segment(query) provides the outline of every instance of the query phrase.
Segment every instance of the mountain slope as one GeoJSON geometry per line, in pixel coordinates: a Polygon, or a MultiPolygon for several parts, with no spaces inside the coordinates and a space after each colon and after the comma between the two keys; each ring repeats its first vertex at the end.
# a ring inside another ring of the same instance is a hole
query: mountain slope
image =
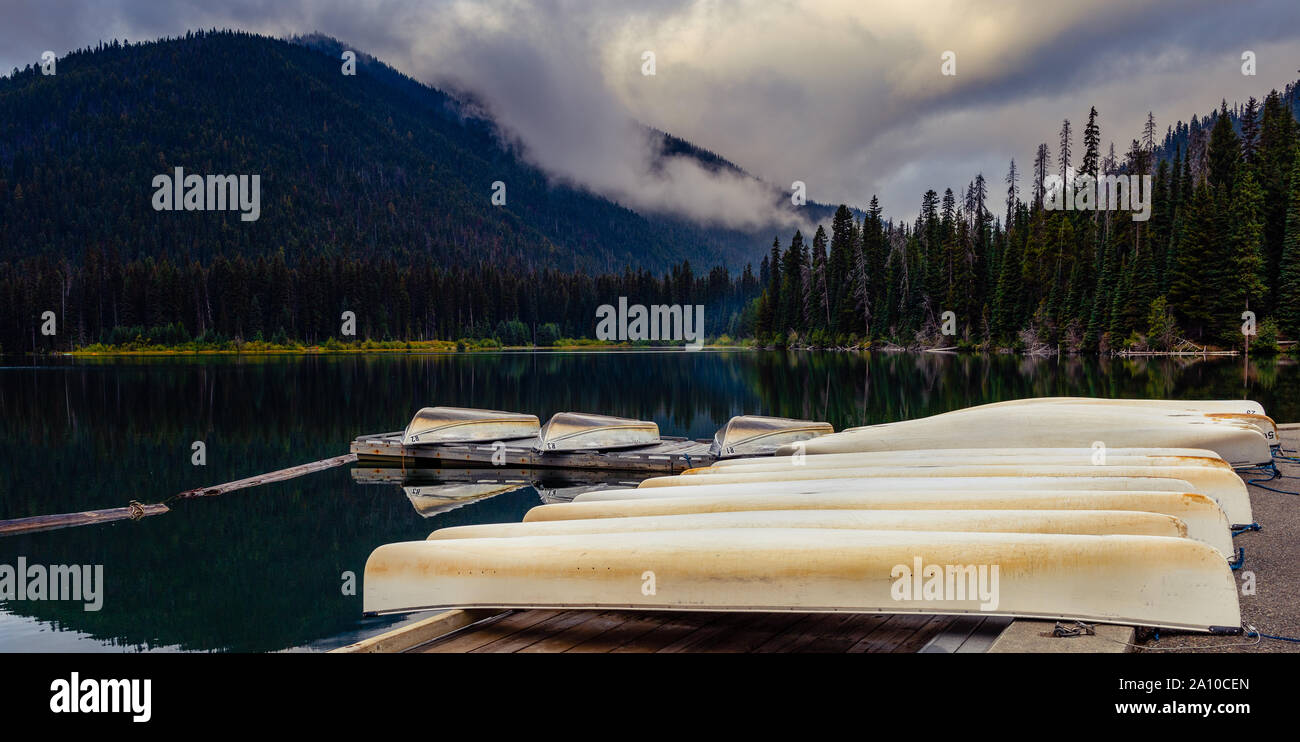
{"type": "MultiPolygon", "coordinates": [[[[584,190],[549,184],[547,176],[499,145],[489,121],[463,116],[456,100],[362,55],[355,76],[341,75],[337,41],[311,36],[294,43],[238,32],[201,32],[174,39],[124,46],[115,42],[58,59],[57,75],[45,77],[34,68],[0,80],[0,260],[37,255],[76,259],[92,246],[123,259],[148,256],[207,262],[217,255],[268,255],[283,251],[288,260],[319,254],[402,257],[432,255],[442,261],[618,272],[626,265],[659,270],[688,258],[701,266],[725,264],[736,270],[760,259],[772,235],[703,228],[681,220],[640,214],[584,190]],[[256,222],[243,222],[232,212],[155,212],[151,206],[153,177],[180,166],[189,174],[260,174],[262,214],[256,222]],[[491,205],[492,182],[506,183],[507,205],[491,205]]],[[[718,167],[736,167],[682,141],[665,137],[668,155],[694,157],[718,167]]]]}

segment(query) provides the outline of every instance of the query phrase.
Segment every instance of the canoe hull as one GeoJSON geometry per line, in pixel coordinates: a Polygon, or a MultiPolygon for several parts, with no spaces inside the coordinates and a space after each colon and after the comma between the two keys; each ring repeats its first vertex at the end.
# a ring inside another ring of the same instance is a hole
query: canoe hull
{"type": "Polygon", "coordinates": [[[873,478],[908,478],[923,479],[941,477],[1023,477],[1027,478],[1096,477],[1103,479],[1148,478],[1167,478],[1189,483],[1191,491],[1207,495],[1218,501],[1233,524],[1249,524],[1254,521],[1248,490],[1240,477],[1230,470],[1198,466],[1063,466],[1047,464],[1028,465],[995,465],[835,468],[810,470],[806,467],[795,467],[786,471],[728,472],[710,475],[656,477],[643,481],[638,489],[666,489],[705,484],[769,484],[775,482],[873,478]]]}
{"type": "Polygon", "coordinates": [[[659,430],[655,422],[584,413],[563,412],[553,415],[540,432],[535,446],[536,450],[543,453],[618,449],[651,445],[660,442],[659,430]]]}
{"type": "Polygon", "coordinates": [[[1186,524],[1174,516],[1141,511],[1028,510],[769,510],[553,521],[485,524],[443,528],[430,533],[428,540],[472,538],[509,538],[526,536],[583,535],[595,533],[630,533],[727,528],[817,528],[832,529],[1075,534],[1080,535],[1135,535],[1173,537],[1188,537],[1186,524]]]}
{"type": "Polygon", "coordinates": [[[394,543],[377,548],[366,562],[363,609],[368,613],[388,613],[444,607],[458,607],[971,614],[1104,622],[1198,631],[1236,630],[1241,625],[1235,583],[1224,559],[1210,547],[1186,538],[985,533],[906,532],[760,528],[449,540],[394,543]],[[963,577],[950,588],[925,577],[935,568],[961,570],[971,577],[969,594],[963,577]]]}
{"type": "Polygon", "coordinates": [[[1116,414],[1050,405],[1022,405],[991,409],[974,409],[925,418],[847,430],[777,450],[777,455],[844,453],[922,449],[1047,447],[1052,448],[1092,448],[1097,441],[1109,448],[1140,447],[1210,449],[1233,466],[1262,465],[1273,460],[1268,440],[1255,427],[1241,423],[1217,421],[1202,416],[1194,422],[1184,418],[1131,414],[1116,414]]]}
{"type": "Polygon", "coordinates": [[[1168,400],[1073,397],[1032,397],[981,405],[971,409],[976,409],[1034,404],[1074,404],[1133,409],[1176,409],[1191,410],[1207,413],[1236,413],[1262,415],[1266,414],[1264,408],[1260,403],[1250,400],[1168,400]]]}
{"type": "Polygon", "coordinates": [[[873,467],[927,467],[965,465],[993,465],[1126,466],[1200,466],[1232,471],[1231,467],[1217,456],[1145,455],[1123,455],[1106,452],[1103,459],[1094,459],[1094,452],[1067,455],[1027,454],[992,456],[979,453],[954,453],[939,451],[928,457],[896,457],[893,452],[883,452],[856,454],[827,454],[799,457],[774,457],[743,459],[744,464],[731,466],[721,465],[728,462],[717,462],[710,466],[689,469],[680,473],[684,476],[710,476],[726,473],[737,473],[803,471],[873,467]]]}
{"type": "Polygon", "coordinates": [[[1100,452],[1091,448],[926,448],[913,451],[860,451],[853,454],[815,454],[755,457],[717,461],[709,467],[688,470],[694,473],[753,467],[769,468],[784,465],[791,468],[797,460],[807,467],[853,467],[857,465],[877,465],[926,463],[939,464],[977,458],[986,464],[996,464],[1008,460],[1040,459],[1078,464],[1093,464],[1103,454],[1106,465],[1116,460],[1130,460],[1148,459],[1154,461],[1184,460],[1231,468],[1217,453],[1203,448],[1108,448],[1100,452]]]}
{"type": "Polygon", "coordinates": [[[736,493],[648,499],[582,501],[534,507],[525,514],[524,522],[613,518],[703,513],[809,510],[1120,510],[1159,513],[1177,518],[1187,525],[1188,537],[1211,545],[1225,556],[1231,557],[1234,551],[1229,523],[1219,505],[1205,495],[1163,491],[1028,490],[1020,491],[984,491],[933,489],[904,492],[849,491],[814,488],[806,492],[736,493]]]}
{"type": "Polygon", "coordinates": [[[418,411],[404,431],[402,441],[405,446],[421,446],[451,443],[492,442],[534,437],[539,432],[539,421],[536,416],[519,413],[468,408],[442,407],[427,407],[418,411]]]}

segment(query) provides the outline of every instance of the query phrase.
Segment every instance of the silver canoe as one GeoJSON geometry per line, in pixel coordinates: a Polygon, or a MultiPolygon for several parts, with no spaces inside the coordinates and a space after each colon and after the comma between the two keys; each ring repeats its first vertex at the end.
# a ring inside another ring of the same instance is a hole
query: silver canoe
{"type": "Polygon", "coordinates": [[[467,408],[445,407],[427,407],[418,411],[406,428],[403,435],[403,444],[409,446],[452,443],[489,442],[535,437],[539,430],[539,419],[533,415],[512,412],[467,408]]]}
{"type": "Polygon", "coordinates": [[[564,412],[555,414],[540,431],[535,449],[544,453],[568,451],[617,449],[656,444],[660,442],[659,429],[654,422],[585,413],[564,412]]]}
{"type": "Polygon", "coordinates": [[[834,429],[829,423],[776,417],[746,415],[733,417],[715,435],[709,452],[716,457],[750,456],[773,453],[781,445],[793,444],[823,435],[834,433],[834,429]]]}

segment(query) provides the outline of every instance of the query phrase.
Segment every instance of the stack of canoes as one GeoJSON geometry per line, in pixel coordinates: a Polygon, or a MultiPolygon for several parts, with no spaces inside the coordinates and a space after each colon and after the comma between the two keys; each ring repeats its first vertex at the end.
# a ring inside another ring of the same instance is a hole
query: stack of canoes
{"type": "Polygon", "coordinates": [[[731,459],[627,488],[583,493],[569,503],[538,506],[520,522],[438,529],[425,541],[384,545],[367,562],[364,592],[367,612],[396,612],[438,607],[561,608],[958,614],[963,613],[1119,623],[1199,631],[1235,631],[1240,625],[1236,586],[1229,564],[1233,551],[1230,525],[1254,523],[1246,487],[1232,467],[1269,463],[1277,429],[1256,402],[1187,402],[1050,398],[980,406],[933,417],[817,435],[783,445],[774,456],[731,459]]]}

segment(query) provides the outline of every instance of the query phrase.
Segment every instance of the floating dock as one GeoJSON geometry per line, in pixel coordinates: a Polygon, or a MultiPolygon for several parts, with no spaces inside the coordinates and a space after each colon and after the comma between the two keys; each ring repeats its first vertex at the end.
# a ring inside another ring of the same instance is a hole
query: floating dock
{"type": "Polygon", "coordinates": [[[350,451],[362,462],[385,462],[418,467],[509,467],[523,469],[559,469],[636,472],[652,474],[675,474],[690,468],[709,465],[718,459],[710,451],[711,441],[663,436],[658,443],[632,449],[550,452],[536,451],[537,438],[504,441],[499,445],[476,443],[449,443],[427,446],[407,446],[402,443],[403,431],[358,436],[351,444],[350,451]]]}
{"type": "Polygon", "coordinates": [[[543,427],[534,416],[500,411],[445,407],[432,407],[420,409],[405,430],[357,436],[349,450],[362,461],[418,467],[509,467],[521,469],[557,469],[643,473],[647,475],[680,473],[686,469],[710,465],[721,458],[772,455],[781,445],[791,445],[833,432],[832,426],[823,422],[745,415],[733,417],[710,441],[660,435],[654,422],[585,413],[557,412],[543,427]],[[514,437],[490,441],[489,432],[514,437]]]}

